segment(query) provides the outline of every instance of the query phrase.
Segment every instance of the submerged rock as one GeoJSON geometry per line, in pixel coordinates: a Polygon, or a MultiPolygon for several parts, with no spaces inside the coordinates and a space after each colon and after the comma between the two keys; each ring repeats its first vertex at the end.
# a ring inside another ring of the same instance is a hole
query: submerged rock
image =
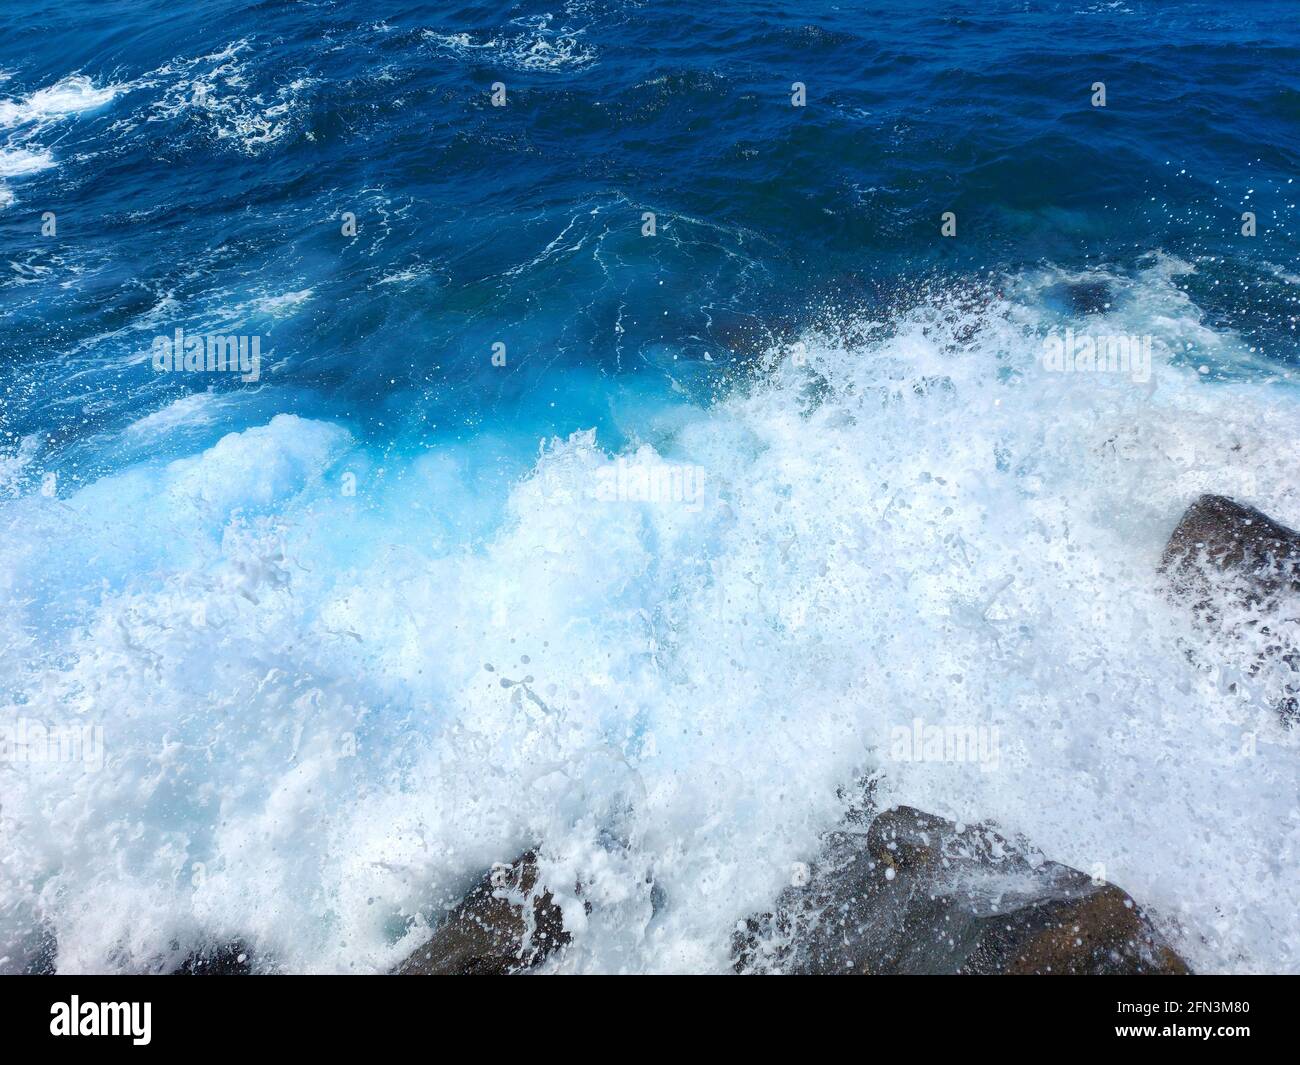
{"type": "Polygon", "coordinates": [[[1131,898],[1118,887],[1057,863],[1033,859],[1027,851],[982,825],[965,828],[905,806],[878,814],[865,832],[852,826],[829,835],[821,859],[779,896],[775,912],[751,918],[734,934],[735,971],[817,974],[1184,974],[1190,971],[1180,957],[1162,941],[1131,898]]]}
{"type": "Polygon", "coordinates": [[[1073,317],[1079,317],[1103,313],[1110,309],[1112,298],[1111,286],[1104,278],[1089,279],[1058,283],[1044,290],[1043,297],[1049,305],[1073,317]]]}
{"type": "Polygon", "coordinates": [[[562,913],[548,890],[538,890],[535,853],[527,852],[509,865],[495,865],[434,931],[430,939],[408,956],[394,971],[399,975],[507,975],[534,966],[571,939],[562,923],[562,913]]]}
{"type": "Polygon", "coordinates": [[[797,339],[799,332],[796,321],[773,313],[765,318],[718,309],[711,316],[708,331],[709,341],[729,351],[734,358],[744,362],[761,360],[775,349],[786,347],[797,339]]]}
{"type": "Polygon", "coordinates": [[[253,953],[242,941],[236,940],[231,942],[203,949],[190,954],[172,975],[251,975],[253,971],[253,953]]]}

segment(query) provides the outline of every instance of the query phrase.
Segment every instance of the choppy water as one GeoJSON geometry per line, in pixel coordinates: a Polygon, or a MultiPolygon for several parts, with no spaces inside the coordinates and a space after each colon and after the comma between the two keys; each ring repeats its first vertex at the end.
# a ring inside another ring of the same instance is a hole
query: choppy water
{"type": "Polygon", "coordinates": [[[424,920],[492,863],[539,841],[550,884],[583,883],[591,910],[565,899],[575,939],[559,968],[604,971],[723,970],[735,921],[768,904],[843,809],[839,789],[879,771],[881,796],[964,821],[988,818],[1134,893],[1198,970],[1300,970],[1298,733],[1284,731],[1245,659],[1198,671],[1184,652],[1207,641],[1158,591],[1154,570],[1169,530],[1197,492],[1222,491],[1299,527],[1300,39],[1294,3],[1121,3],[836,4],[561,2],[497,6],[333,3],[7,3],[0,21],[0,721],[102,729],[102,762],[0,762],[0,969],[23,969],[41,928],[56,934],[62,971],[165,968],[193,946],[237,936],[292,969],[379,971],[406,953],[424,920]],[[150,345],[175,331],[260,336],[260,374],[157,373],[150,345]],[[1043,337],[1065,331],[1150,337],[1150,374],[1047,373],[1043,337]],[[899,761],[890,737],[917,720],[996,733],[996,761],[980,765],[899,761]]]}

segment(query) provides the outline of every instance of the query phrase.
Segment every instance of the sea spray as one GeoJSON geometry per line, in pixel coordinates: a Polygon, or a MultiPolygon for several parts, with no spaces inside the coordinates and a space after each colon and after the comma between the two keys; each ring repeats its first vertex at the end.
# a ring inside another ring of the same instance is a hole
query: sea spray
{"type": "MultiPolygon", "coordinates": [[[[1006,297],[970,311],[937,292],[852,346],[808,333],[803,366],[787,361],[709,406],[672,410],[674,432],[637,460],[705,471],[700,506],[610,504],[593,490],[634,458],[608,452],[592,432],[548,442],[531,473],[510,484],[496,525],[480,543],[457,540],[442,516],[483,507],[484,486],[447,455],[373,456],[341,427],[285,415],[183,460],[128,469],[52,501],[29,495],[0,505],[37,538],[0,545],[3,578],[46,599],[58,592],[65,558],[92,557],[116,575],[93,599],[71,599],[44,669],[7,661],[26,715],[56,720],[66,706],[93,705],[113,740],[98,775],[59,773],[56,765],[10,767],[4,817],[16,878],[3,886],[6,920],[29,910],[39,878],[56,887],[46,908],[67,970],[144,967],[165,950],[231,928],[295,970],[382,970],[404,955],[431,907],[453,900],[486,868],[536,843],[548,884],[583,884],[584,898],[558,897],[575,940],[557,965],[569,970],[724,970],[734,921],[763,907],[843,811],[842,789],[875,770],[880,802],[906,802],[960,821],[994,820],[1079,869],[1102,868],[1147,905],[1195,968],[1285,968],[1299,899],[1274,858],[1297,844],[1288,796],[1297,743],[1248,692],[1189,666],[1193,625],[1161,595],[1154,568],[1185,502],[1208,483],[1228,485],[1292,525],[1300,518],[1300,470],[1276,444],[1294,432],[1294,409],[1261,384],[1203,388],[1193,368],[1170,369],[1159,391],[1100,392],[1091,384],[1035,371],[1046,314],[1026,278],[1008,280],[1006,297]],[[988,770],[890,757],[891,733],[918,720],[941,729],[980,724],[998,739],[988,770]],[[129,824],[111,864],[87,859],[105,825],[129,824]],[[345,471],[362,470],[350,495],[338,488],[345,471]]],[[[1133,279],[1129,309],[1167,352],[1203,326],[1181,292],[1154,268],[1133,279]]]]}

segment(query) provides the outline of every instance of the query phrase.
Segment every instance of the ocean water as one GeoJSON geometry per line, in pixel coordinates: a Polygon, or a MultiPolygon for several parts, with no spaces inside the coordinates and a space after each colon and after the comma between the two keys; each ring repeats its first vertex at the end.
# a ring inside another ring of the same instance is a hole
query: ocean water
{"type": "Polygon", "coordinates": [[[0,27],[0,725],[27,731],[0,764],[0,971],[23,971],[52,938],[61,972],[168,970],[191,950],[239,938],[269,965],[296,971],[383,972],[492,863],[534,845],[575,938],[550,971],[724,972],[735,922],[771,903],[867,775],[881,799],[1025,834],[1048,855],[1124,886],[1198,971],[1300,971],[1300,730],[1285,730],[1272,705],[1286,677],[1250,673],[1252,643],[1208,635],[1162,593],[1155,571],[1168,534],[1197,493],[1223,492],[1300,528],[1300,26],[1294,2],[807,3],[559,0],[514,5],[324,2],[6,0],[0,27]],[[257,373],[157,371],[154,343],[176,332],[258,337],[257,373]],[[1124,372],[1050,372],[1045,342],[1066,332],[1144,338],[1151,364],[1124,372]],[[981,729],[989,756],[975,763],[900,757],[895,739],[916,724],[981,729]],[[78,757],[35,757],[37,730],[78,730],[78,757]]]}

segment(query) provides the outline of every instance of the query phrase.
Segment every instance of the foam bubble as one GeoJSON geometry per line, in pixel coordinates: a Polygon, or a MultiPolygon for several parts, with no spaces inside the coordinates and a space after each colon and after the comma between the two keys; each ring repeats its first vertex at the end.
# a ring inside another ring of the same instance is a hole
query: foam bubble
{"type": "Polygon", "coordinates": [[[566,26],[555,28],[551,14],[511,19],[509,31],[484,35],[465,32],[449,33],[425,30],[422,35],[438,52],[462,59],[473,58],[493,61],[514,69],[537,72],[559,72],[585,69],[597,61],[597,51],[583,40],[584,29],[566,26]]]}
{"type": "Polygon", "coordinates": [[[42,124],[100,108],[112,101],[115,97],[129,89],[127,85],[113,84],[98,88],[88,77],[76,74],[18,100],[0,100],[0,126],[11,127],[33,123],[42,124]]]}
{"type": "Polygon", "coordinates": [[[51,168],[55,164],[50,152],[43,150],[32,150],[21,148],[0,150],[0,177],[24,177],[51,168]]]}

